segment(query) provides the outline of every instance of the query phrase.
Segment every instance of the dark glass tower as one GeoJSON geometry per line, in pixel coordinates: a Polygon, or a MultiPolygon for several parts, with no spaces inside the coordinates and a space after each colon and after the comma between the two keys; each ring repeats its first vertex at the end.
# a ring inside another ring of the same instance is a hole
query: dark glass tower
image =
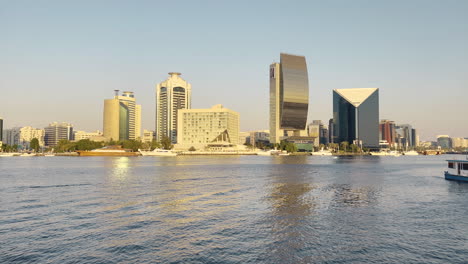
{"type": "Polygon", "coordinates": [[[333,92],[333,105],[334,135],[335,143],[340,143],[344,141],[348,142],[349,144],[358,143],[362,143],[362,147],[373,148],[379,148],[379,103],[378,88],[357,88],[355,89],[335,89],[333,92]]]}

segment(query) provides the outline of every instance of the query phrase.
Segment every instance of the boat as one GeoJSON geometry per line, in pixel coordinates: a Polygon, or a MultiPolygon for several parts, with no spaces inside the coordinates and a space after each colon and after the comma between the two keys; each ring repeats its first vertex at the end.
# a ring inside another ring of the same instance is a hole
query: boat
{"type": "Polygon", "coordinates": [[[447,160],[448,164],[448,168],[444,173],[446,181],[447,180],[452,180],[459,181],[468,182],[468,157],[467,160],[447,160]]]}
{"type": "Polygon", "coordinates": [[[370,155],[375,156],[393,156],[397,157],[401,155],[398,151],[383,151],[383,150],[379,152],[369,152],[370,155]]]}
{"type": "Polygon", "coordinates": [[[129,149],[125,149],[120,146],[107,146],[102,148],[96,149],[89,151],[75,151],[77,152],[79,156],[137,156],[141,154],[137,152],[131,152],[133,151],[129,149]]]}
{"type": "Polygon", "coordinates": [[[409,151],[403,152],[403,155],[408,156],[414,156],[419,155],[419,153],[413,150],[409,151]]]}
{"type": "Polygon", "coordinates": [[[43,155],[46,157],[56,156],[54,155],[56,154],[51,153],[47,153],[43,155]]]}
{"type": "Polygon", "coordinates": [[[34,153],[23,153],[20,155],[19,156],[23,157],[27,157],[36,156],[36,154],[34,153]]]}
{"type": "Polygon", "coordinates": [[[139,150],[139,154],[140,152],[142,156],[177,156],[177,153],[174,152],[170,150],[160,149],[155,149],[152,151],[147,151],[139,150]]]}
{"type": "Polygon", "coordinates": [[[0,153],[0,157],[11,157],[15,155],[15,153],[0,153]]]}
{"type": "Polygon", "coordinates": [[[257,155],[262,156],[267,156],[278,155],[282,152],[279,150],[275,150],[271,149],[273,150],[261,151],[256,153],[257,155]]]}
{"type": "Polygon", "coordinates": [[[329,150],[325,150],[322,148],[321,150],[314,152],[311,153],[312,155],[317,156],[331,156],[332,154],[333,153],[329,150]]]}

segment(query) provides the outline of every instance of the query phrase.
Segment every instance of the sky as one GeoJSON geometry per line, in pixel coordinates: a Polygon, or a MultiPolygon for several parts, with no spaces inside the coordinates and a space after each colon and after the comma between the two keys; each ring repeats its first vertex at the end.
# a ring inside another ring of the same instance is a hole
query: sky
{"type": "Polygon", "coordinates": [[[102,130],[103,101],[113,97],[114,89],[133,91],[138,103],[142,105],[142,129],[154,130],[155,106],[155,85],[167,79],[169,71],[181,72],[183,78],[192,84],[192,108],[208,108],[217,103],[240,113],[242,131],[268,129],[269,64],[279,61],[280,52],[306,56],[310,85],[309,121],[321,120],[327,124],[332,115],[332,89],[378,87],[380,95],[380,118],[393,120],[398,124],[410,124],[419,131],[421,140],[434,140],[437,134],[447,134],[453,137],[468,137],[468,0],[347,1],[219,1],[46,1],[0,0],[0,114],[6,128],[29,125],[42,128],[55,121],[72,123],[75,130],[102,130]]]}

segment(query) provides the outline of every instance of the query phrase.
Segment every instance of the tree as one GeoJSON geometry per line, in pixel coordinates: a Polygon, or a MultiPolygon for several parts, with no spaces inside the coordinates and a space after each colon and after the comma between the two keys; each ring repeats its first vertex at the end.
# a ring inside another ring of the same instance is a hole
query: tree
{"type": "Polygon", "coordinates": [[[135,152],[139,150],[137,149],[141,149],[142,145],[142,142],[137,140],[125,140],[121,142],[121,146],[126,149],[130,149],[135,152]]]}
{"type": "Polygon", "coordinates": [[[296,144],[295,144],[291,142],[287,142],[286,147],[285,145],[285,150],[289,153],[297,152],[298,148],[297,148],[296,144]]]}
{"type": "Polygon", "coordinates": [[[61,153],[62,152],[66,152],[75,151],[76,147],[76,143],[70,141],[65,139],[61,139],[63,140],[59,140],[59,141],[55,147],[55,152],[61,153]]]}
{"type": "Polygon", "coordinates": [[[341,149],[345,152],[347,151],[347,147],[349,146],[349,142],[345,141],[341,142],[340,145],[341,149]]]}
{"type": "Polygon", "coordinates": [[[173,147],[172,143],[170,138],[166,136],[163,136],[160,143],[161,143],[163,149],[168,150],[172,149],[173,147]]]}
{"type": "Polygon", "coordinates": [[[30,142],[30,148],[36,152],[38,152],[40,148],[39,141],[37,138],[33,138],[30,142]]]}
{"type": "Polygon", "coordinates": [[[151,150],[158,149],[162,147],[161,143],[155,140],[152,140],[150,148],[151,150]]]}
{"type": "Polygon", "coordinates": [[[75,143],[75,149],[78,150],[91,150],[99,148],[103,147],[102,146],[102,142],[98,142],[92,141],[88,139],[82,139],[84,140],[79,140],[79,141],[75,143]]]}
{"type": "Polygon", "coordinates": [[[357,145],[353,144],[350,145],[350,150],[354,153],[359,152],[359,147],[357,145]]]}
{"type": "Polygon", "coordinates": [[[196,151],[196,149],[192,146],[187,150],[192,151],[196,151]]]}

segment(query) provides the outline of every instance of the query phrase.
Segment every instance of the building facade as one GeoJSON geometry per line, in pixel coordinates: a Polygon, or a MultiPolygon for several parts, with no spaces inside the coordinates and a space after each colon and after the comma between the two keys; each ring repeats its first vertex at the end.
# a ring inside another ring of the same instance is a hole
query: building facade
{"type": "Polygon", "coordinates": [[[98,139],[103,139],[103,133],[100,131],[98,130],[94,132],[78,131],[74,131],[74,141],[78,141],[87,139],[94,140],[98,139]]]}
{"type": "Polygon", "coordinates": [[[4,130],[3,137],[3,144],[6,144],[11,146],[16,145],[20,145],[20,127],[14,127],[16,128],[6,129],[4,130]]]}
{"type": "Polygon", "coordinates": [[[333,92],[333,109],[334,133],[337,143],[346,142],[350,144],[356,144],[368,148],[375,149],[379,148],[379,97],[378,88],[356,88],[352,89],[335,89],[333,92]]]}
{"type": "Polygon", "coordinates": [[[3,139],[3,120],[0,116],[0,146],[2,145],[3,139]]]}
{"type": "Polygon", "coordinates": [[[440,148],[444,149],[448,149],[452,148],[452,142],[451,138],[447,135],[441,135],[437,136],[437,144],[440,148]]]}
{"type": "Polygon", "coordinates": [[[385,141],[388,145],[389,146],[393,146],[395,143],[396,132],[395,129],[395,123],[394,121],[386,120],[385,119],[380,121],[379,128],[380,138],[378,139],[385,141]]]}
{"type": "Polygon", "coordinates": [[[44,138],[45,146],[56,146],[59,141],[62,140],[73,140],[73,127],[71,124],[67,123],[59,123],[56,122],[49,124],[49,126],[44,128],[45,134],[44,133],[44,138]]]}
{"type": "Polygon", "coordinates": [[[306,61],[304,56],[299,56],[280,53],[280,63],[274,63],[270,65],[270,125],[270,143],[280,143],[280,141],[288,136],[306,136],[307,132],[306,128],[307,122],[309,95],[309,90],[307,66],[306,61]]]}
{"type": "Polygon", "coordinates": [[[234,145],[239,145],[240,121],[239,113],[223,107],[222,105],[216,105],[209,109],[180,109],[178,117],[178,129],[179,133],[178,138],[177,148],[183,149],[187,149],[193,146],[194,148],[198,149],[206,147],[211,143],[224,143],[234,145]]]}
{"type": "Polygon", "coordinates": [[[154,131],[146,130],[147,129],[143,130],[143,133],[142,142],[146,142],[148,143],[152,142],[155,138],[154,137],[154,131]]]}
{"type": "Polygon", "coordinates": [[[37,138],[41,147],[45,146],[44,137],[45,137],[45,133],[44,129],[39,129],[33,128],[30,126],[25,126],[27,127],[22,127],[20,130],[20,134],[19,145],[23,148],[27,149],[30,147],[30,143],[33,138],[37,138]]]}
{"type": "Polygon", "coordinates": [[[169,72],[170,77],[166,80],[158,84],[156,88],[156,137],[159,142],[164,136],[169,137],[173,143],[177,143],[178,133],[177,134],[178,124],[178,109],[191,109],[191,85],[180,77],[181,73],[173,72],[169,72]]]}
{"type": "Polygon", "coordinates": [[[104,136],[107,140],[135,140],[141,137],[141,105],[137,105],[133,92],[124,91],[120,96],[117,89],[113,99],[106,99],[104,103],[103,130],[104,136]]]}

